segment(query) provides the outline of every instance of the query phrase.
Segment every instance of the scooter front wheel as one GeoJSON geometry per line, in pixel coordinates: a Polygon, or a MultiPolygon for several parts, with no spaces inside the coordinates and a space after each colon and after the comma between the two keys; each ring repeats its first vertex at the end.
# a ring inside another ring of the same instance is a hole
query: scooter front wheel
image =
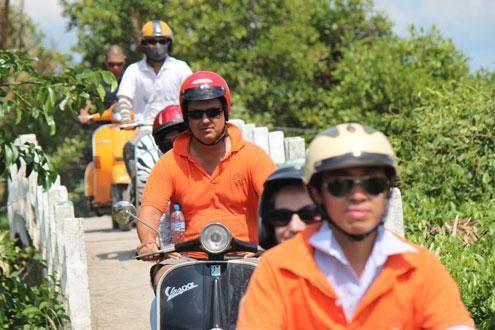
{"type": "MultiPolygon", "coordinates": [[[[112,201],[112,205],[119,201],[125,200],[124,199],[124,195],[129,185],[125,184],[112,184],[111,189],[112,201]]],[[[130,230],[132,225],[131,223],[125,224],[120,224],[115,221],[112,216],[112,228],[114,229],[118,229],[122,231],[128,231],[130,230]]]]}

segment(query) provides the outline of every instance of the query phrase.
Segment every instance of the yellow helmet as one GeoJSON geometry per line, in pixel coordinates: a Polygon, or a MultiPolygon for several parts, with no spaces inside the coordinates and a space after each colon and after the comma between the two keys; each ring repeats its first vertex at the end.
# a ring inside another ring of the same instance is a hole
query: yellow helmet
{"type": "Polygon", "coordinates": [[[308,147],[304,169],[304,182],[309,185],[318,173],[326,171],[359,166],[383,166],[391,170],[392,177],[395,177],[397,173],[397,163],[395,154],[390,143],[384,134],[372,128],[356,123],[346,123],[328,129],[318,134],[313,140],[308,147]]]}
{"type": "Polygon", "coordinates": [[[146,38],[151,38],[160,37],[167,38],[171,40],[173,40],[173,34],[171,28],[164,21],[158,20],[151,20],[144,24],[144,25],[141,32],[141,36],[143,39],[146,38]]]}

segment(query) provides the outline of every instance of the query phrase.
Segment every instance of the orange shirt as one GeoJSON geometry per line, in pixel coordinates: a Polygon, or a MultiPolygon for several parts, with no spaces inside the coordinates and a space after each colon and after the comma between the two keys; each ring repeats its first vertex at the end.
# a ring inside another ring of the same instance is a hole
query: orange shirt
{"type": "Polygon", "coordinates": [[[185,241],[198,237],[202,228],[207,224],[213,222],[221,222],[231,230],[233,236],[243,241],[257,242],[257,212],[258,200],[263,188],[263,184],[266,179],[275,169],[275,165],[268,155],[259,147],[242,139],[240,128],[228,123],[228,133],[232,143],[231,151],[220,163],[211,177],[204,169],[190,156],[189,147],[191,135],[188,130],[176,138],[173,149],[162,156],[151,172],[146,185],[142,200],[142,206],[152,206],[164,212],[169,199],[174,203],[179,203],[185,216],[186,226],[185,241]]]}
{"type": "Polygon", "coordinates": [[[313,248],[307,241],[320,226],[314,226],[290,240],[270,250],[261,257],[260,262],[254,273],[240,307],[237,329],[411,329],[444,329],[457,325],[475,326],[461,299],[457,285],[440,261],[423,247],[415,246],[418,251],[389,256],[382,270],[358,304],[352,321],[348,322],[335,292],[324,275],[320,271],[313,257],[313,248]]]}

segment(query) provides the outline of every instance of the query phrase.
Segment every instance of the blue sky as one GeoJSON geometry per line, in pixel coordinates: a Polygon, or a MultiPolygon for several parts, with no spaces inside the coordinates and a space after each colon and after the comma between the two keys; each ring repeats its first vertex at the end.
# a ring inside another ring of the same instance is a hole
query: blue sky
{"type": "MultiPolygon", "coordinates": [[[[470,59],[471,69],[476,70],[483,66],[495,72],[495,0],[374,0],[376,8],[384,12],[394,23],[394,32],[401,36],[408,36],[408,26],[412,24],[429,29],[433,24],[437,26],[444,37],[451,38],[456,46],[470,59]]],[[[57,0],[24,0],[24,11],[31,16],[45,34],[45,45],[57,48],[65,52],[70,51],[70,47],[76,43],[77,39],[74,32],[66,33],[66,20],[61,16],[62,12],[57,0]]],[[[14,4],[19,4],[21,0],[10,0],[14,4]]]]}
{"type": "Polygon", "coordinates": [[[421,26],[428,29],[433,25],[437,26],[443,36],[452,39],[457,48],[463,51],[470,61],[471,68],[475,70],[483,66],[495,72],[495,0],[374,0],[376,8],[384,12],[395,23],[394,32],[401,36],[408,36],[408,28],[412,23],[417,27],[421,26]]]}

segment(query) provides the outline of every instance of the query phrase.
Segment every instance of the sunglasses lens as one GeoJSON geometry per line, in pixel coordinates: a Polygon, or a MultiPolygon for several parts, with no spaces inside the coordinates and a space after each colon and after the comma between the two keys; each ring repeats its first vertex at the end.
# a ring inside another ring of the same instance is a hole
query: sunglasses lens
{"type": "Polygon", "coordinates": [[[142,39],[142,44],[147,45],[154,45],[158,43],[162,44],[163,45],[168,43],[170,41],[167,39],[144,39],[143,41],[142,39]]]}
{"type": "Polygon", "coordinates": [[[206,112],[208,118],[215,118],[219,116],[221,114],[222,110],[223,109],[217,108],[210,108],[212,109],[207,109],[206,112]]]}
{"type": "Polygon", "coordinates": [[[109,62],[106,64],[110,67],[122,67],[124,63],[120,62],[109,62]]]}
{"type": "Polygon", "coordinates": [[[388,180],[384,177],[368,177],[370,178],[363,179],[361,183],[362,186],[364,190],[368,193],[372,195],[378,195],[382,193],[387,189],[388,185],[388,180]]]}
{"type": "Polygon", "coordinates": [[[287,209],[275,209],[270,211],[268,215],[269,220],[273,226],[278,227],[284,226],[288,225],[292,218],[294,214],[297,214],[302,221],[307,224],[310,224],[316,221],[317,212],[315,205],[308,205],[303,207],[296,211],[294,211],[287,209]]]}
{"type": "Polygon", "coordinates": [[[315,205],[308,205],[298,210],[298,214],[302,221],[307,224],[310,224],[316,221],[315,217],[317,216],[317,212],[316,207],[315,205]]]}
{"type": "Polygon", "coordinates": [[[327,185],[327,189],[329,193],[336,197],[343,197],[350,193],[352,190],[354,183],[353,179],[347,178],[334,178],[330,179],[327,185]]]}
{"type": "Polygon", "coordinates": [[[224,109],[218,108],[208,108],[210,109],[200,110],[192,110],[188,112],[188,114],[189,118],[197,120],[202,118],[205,113],[207,117],[211,119],[216,118],[220,116],[223,110],[224,109]]]}
{"type": "Polygon", "coordinates": [[[188,111],[188,116],[192,119],[201,119],[203,116],[203,111],[199,110],[188,111]]]}
{"type": "Polygon", "coordinates": [[[285,226],[288,224],[292,216],[292,212],[290,210],[284,209],[274,209],[269,212],[268,217],[271,224],[276,227],[285,226]]]}
{"type": "Polygon", "coordinates": [[[355,184],[359,182],[364,191],[369,194],[375,196],[385,192],[388,187],[388,181],[386,177],[376,176],[371,176],[360,179],[352,178],[340,177],[333,178],[329,180],[327,185],[327,189],[329,193],[336,197],[343,197],[350,194],[355,184]]]}

